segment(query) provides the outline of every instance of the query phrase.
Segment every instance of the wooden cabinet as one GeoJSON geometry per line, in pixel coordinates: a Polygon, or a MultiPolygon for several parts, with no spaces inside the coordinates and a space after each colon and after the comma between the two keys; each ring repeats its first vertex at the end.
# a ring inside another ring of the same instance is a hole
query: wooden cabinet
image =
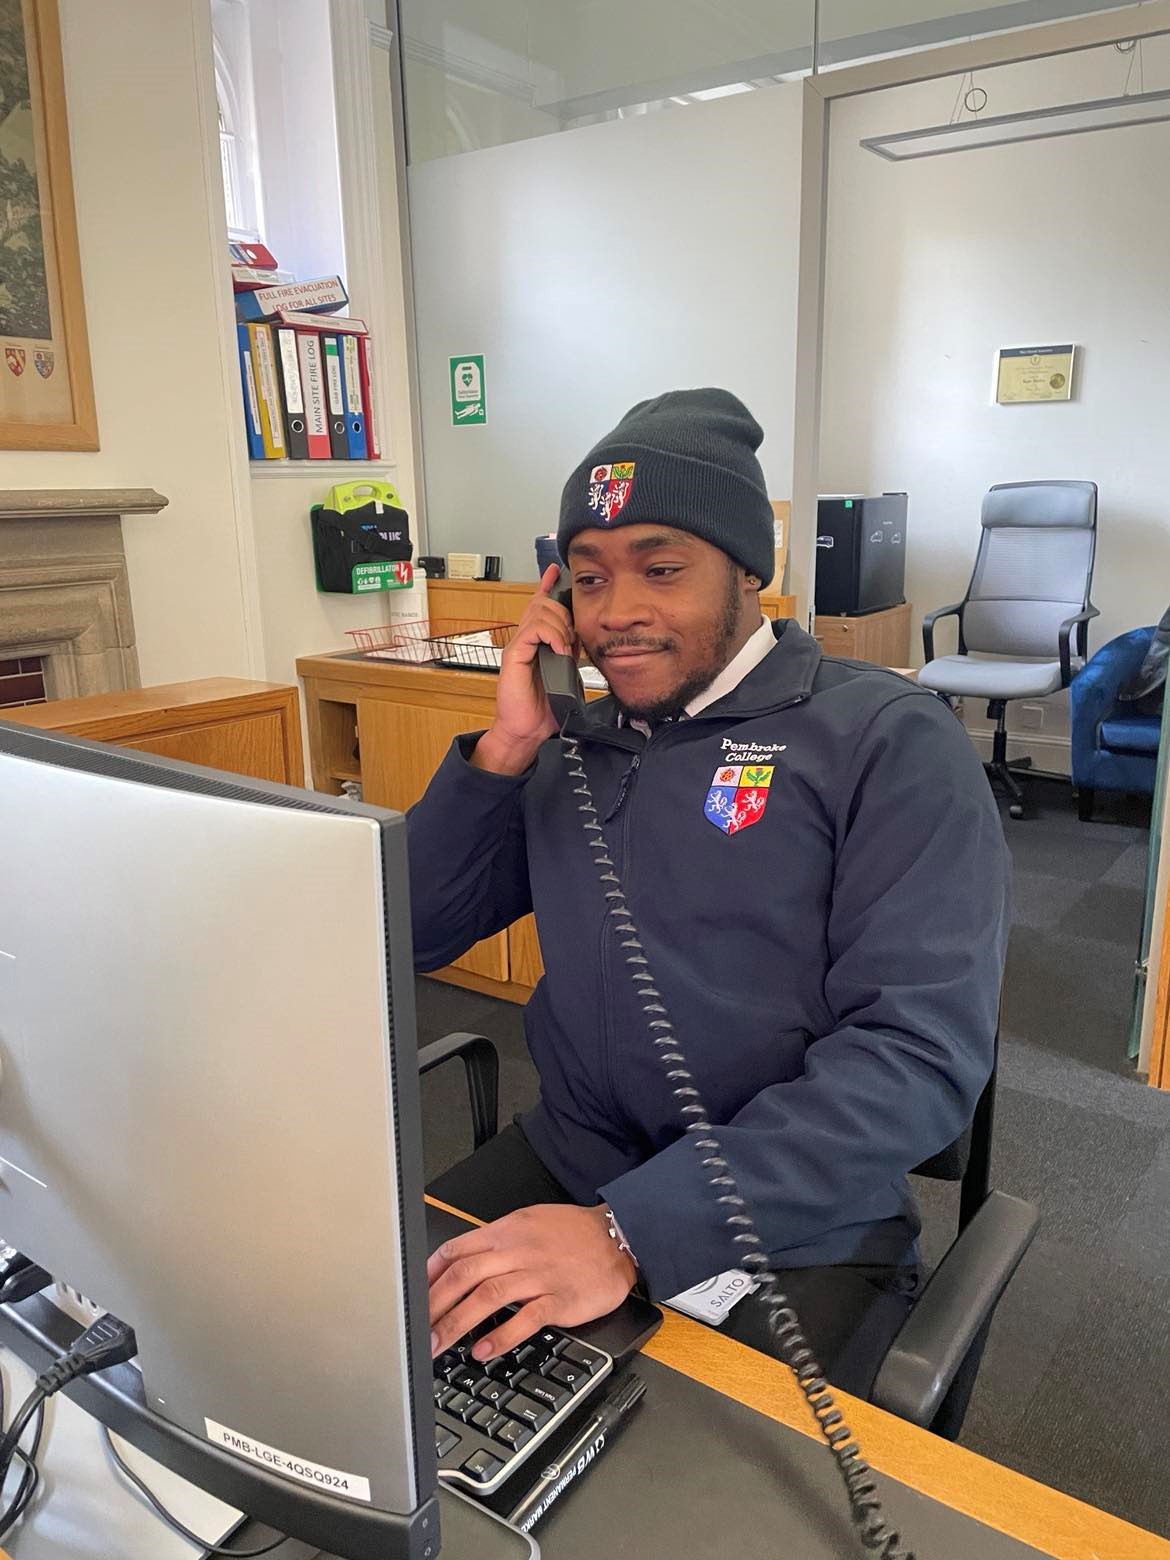
{"type": "Polygon", "coordinates": [[[907,602],[895,607],[866,615],[845,617],[817,615],[815,619],[815,636],[825,655],[865,661],[896,668],[906,667],[909,661],[909,648],[911,609],[907,602]]]}
{"type": "Polygon", "coordinates": [[[544,973],[544,969],[534,917],[529,915],[513,925],[508,932],[510,977],[515,984],[527,988],[534,987],[544,973]]]}
{"type": "Polygon", "coordinates": [[[516,624],[535,590],[536,582],[502,582],[443,580],[428,581],[428,613],[433,621],[462,619],[516,624]]]}
{"type": "Polygon", "coordinates": [[[4,719],[44,730],[64,732],[252,777],[298,786],[304,783],[301,729],[297,689],[293,687],[231,678],[215,678],[66,700],[4,711],[4,719]]]}

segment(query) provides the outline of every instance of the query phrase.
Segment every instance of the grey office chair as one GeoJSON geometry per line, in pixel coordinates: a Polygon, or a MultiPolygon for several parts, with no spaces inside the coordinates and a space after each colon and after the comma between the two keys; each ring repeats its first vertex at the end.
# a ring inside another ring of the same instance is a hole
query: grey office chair
{"type": "MultiPolygon", "coordinates": [[[[990,1173],[996,1077],[994,1067],[968,1128],[956,1142],[912,1172],[919,1176],[961,1184],[956,1236],[940,1263],[930,1274],[906,1320],[892,1342],[877,1375],[870,1400],[887,1411],[953,1441],[961,1428],[995,1311],[1040,1222],[1034,1205],[991,1188],[990,1173]]],[[[465,1065],[475,1149],[487,1142],[498,1129],[498,1054],[492,1042],[482,1035],[454,1032],[419,1049],[419,1074],[456,1059],[465,1065]]]]}
{"type": "Polygon", "coordinates": [[[1042,698],[1068,686],[1088,655],[1087,624],[1098,612],[1089,602],[1095,555],[1098,486],[1090,481],[1046,481],[995,485],[983,501],[981,539],[972,577],[963,601],[930,612],[923,623],[925,661],[918,682],[943,696],[988,699],[988,717],[996,721],[989,778],[1007,793],[1013,818],[1024,817],[1024,795],[1012,771],[1031,768],[1031,758],[1007,761],[1006,711],[1011,699],[1042,698]],[[958,654],[935,656],[934,630],[937,620],[950,614],[959,616],[958,654]],[[1070,651],[1070,636],[1076,627],[1076,656],[1070,651]]]}

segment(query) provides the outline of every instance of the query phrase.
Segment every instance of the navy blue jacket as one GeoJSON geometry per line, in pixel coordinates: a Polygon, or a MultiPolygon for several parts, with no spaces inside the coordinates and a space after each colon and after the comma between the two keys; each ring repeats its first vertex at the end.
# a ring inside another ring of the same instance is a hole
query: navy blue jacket
{"type": "MultiPolygon", "coordinates": [[[[826,657],[795,622],[776,625],[778,644],[735,690],[691,719],[657,729],[650,738],[619,724],[612,700],[598,701],[573,723],[605,834],[650,966],[725,1152],[776,1266],[912,1262],[918,1226],[906,1174],[963,1132],[991,1068],[1007,927],[1008,858],[1000,819],[979,761],[961,724],[937,698],[891,671],[826,657]]],[[[559,741],[547,742],[526,775],[499,777],[469,764],[475,736],[459,738],[408,819],[416,967],[432,971],[534,908],[546,972],[525,1009],[526,1038],[541,1081],[541,1102],[522,1124],[541,1161],[582,1204],[610,1203],[654,1297],[665,1298],[739,1262],[734,1246],[651,1043],[586,838],[559,741]]]]}

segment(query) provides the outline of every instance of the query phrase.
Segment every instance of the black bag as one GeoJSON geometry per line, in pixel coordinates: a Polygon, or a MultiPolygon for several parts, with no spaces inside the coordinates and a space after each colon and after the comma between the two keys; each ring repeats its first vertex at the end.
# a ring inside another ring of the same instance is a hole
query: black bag
{"type": "Polygon", "coordinates": [[[409,533],[409,516],[403,508],[370,503],[344,513],[321,505],[312,505],[311,516],[313,548],[318,590],[358,595],[399,587],[409,583],[409,564],[413,551],[409,533]]]}
{"type": "Polygon", "coordinates": [[[1129,679],[1119,692],[1119,701],[1130,704],[1129,714],[1161,715],[1170,653],[1170,609],[1169,607],[1156,627],[1148,650],[1141,666],[1129,679]]]}

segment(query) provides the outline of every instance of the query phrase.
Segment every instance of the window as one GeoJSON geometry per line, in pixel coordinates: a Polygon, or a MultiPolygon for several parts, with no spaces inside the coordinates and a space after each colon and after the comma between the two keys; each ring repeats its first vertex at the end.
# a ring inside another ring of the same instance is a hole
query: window
{"type": "Polygon", "coordinates": [[[246,227],[241,215],[236,138],[235,134],[226,121],[222,105],[223,100],[217,80],[217,94],[219,98],[219,133],[221,164],[228,231],[237,232],[246,227]]]}
{"type": "Polygon", "coordinates": [[[212,6],[214,61],[220,152],[227,225],[232,237],[258,239],[261,233],[262,209],[256,141],[251,49],[246,7],[221,0],[212,6]]]}

